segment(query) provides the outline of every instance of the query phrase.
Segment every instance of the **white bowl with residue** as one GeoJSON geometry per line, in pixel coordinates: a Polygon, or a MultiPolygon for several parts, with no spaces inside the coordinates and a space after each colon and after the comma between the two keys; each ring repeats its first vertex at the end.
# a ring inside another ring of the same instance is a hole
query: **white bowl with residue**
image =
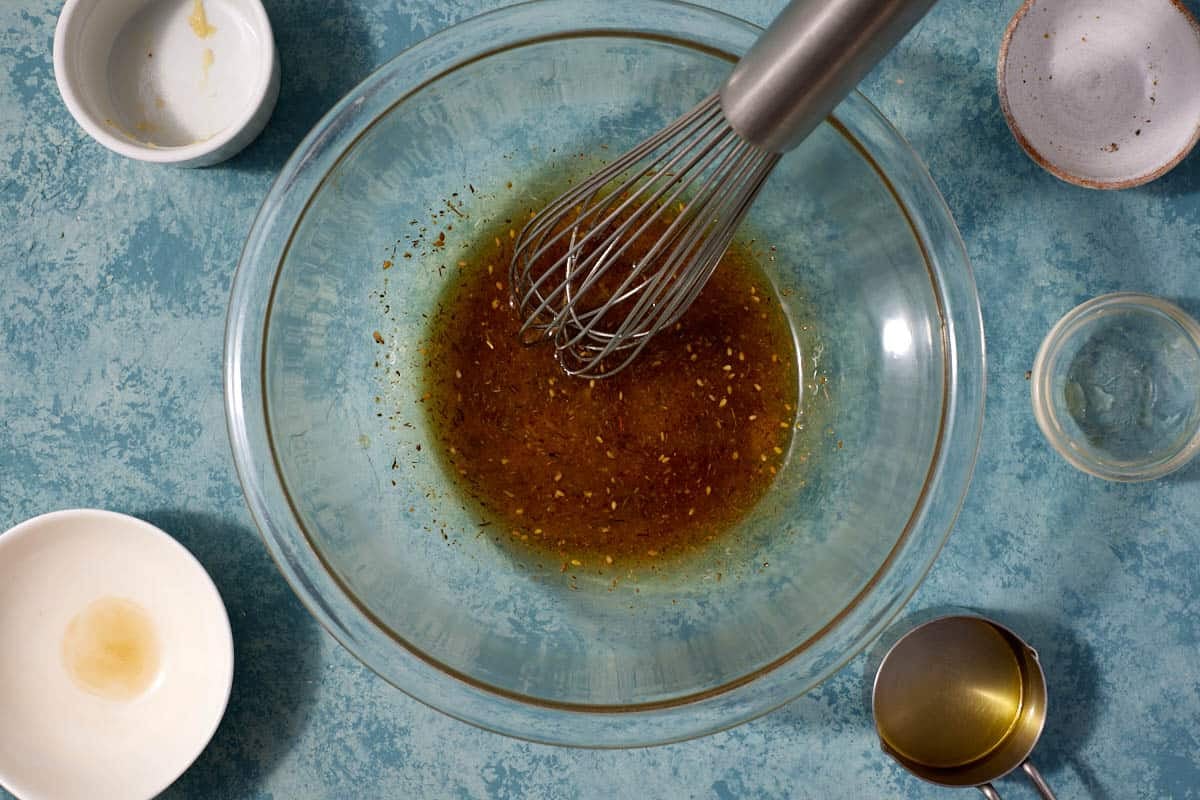
{"type": "Polygon", "coordinates": [[[249,144],[262,131],[276,103],[279,85],[279,65],[270,22],[259,0],[67,0],[58,20],[54,43],[54,67],[59,90],[70,113],[88,134],[110,150],[137,160],[193,167],[212,165],[229,158],[249,144]]]}
{"type": "Polygon", "coordinates": [[[1148,183],[1175,167],[1193,148],[1200,136],[1200,25],[1179,0],[1027,0],[1009,23],[1001,45],[998,64],[998,90],[1002,110],[1017,141],[1034,161],[1062,180],[1095,189],[1121,189],[1148,183]]]}
{"type": "Polygon", "coordinates": [[[216,731],[230,696],[233,671],[233,644],[228,616],[217,589],[202,566],[182,545],[153,525],[120,513],[85,509],[54,512],[35,517],[0,534],[0,786],[22,800],[146,800],[162,792],[198,757],[216,731]]]}

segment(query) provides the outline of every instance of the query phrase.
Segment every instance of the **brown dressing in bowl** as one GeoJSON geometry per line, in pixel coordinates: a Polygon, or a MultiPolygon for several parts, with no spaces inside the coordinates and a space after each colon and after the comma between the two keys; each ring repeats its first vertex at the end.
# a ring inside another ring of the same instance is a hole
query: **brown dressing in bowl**
{"type": "Polygon", "coordinates": [[[478,228],[457,255],[457,278],[450,281],[430,319],[424,350],[425,411],[435,435],[434,447],[455,484],[478,505],[494,536],[509,541],[547,564],[599,567],[654,562],[696,551],[719,539],[764,495],[788,454],[799,406],[799,364],[790,325],[772,286],[747,245],[735,242],[699,298],[674,328],[657,336],[627,369],[610,378],[592,381],[568,377],[559,369],[548,344],[522,345],[517,336],[520,323],[509,301],[508,273],[518,221],[504,221],[478,228]]]}

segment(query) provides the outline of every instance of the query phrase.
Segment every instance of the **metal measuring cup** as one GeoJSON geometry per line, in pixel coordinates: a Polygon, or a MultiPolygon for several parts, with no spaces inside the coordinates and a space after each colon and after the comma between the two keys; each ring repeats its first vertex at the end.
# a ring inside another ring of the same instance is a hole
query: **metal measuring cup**
{"type": "Polygon", "coordinates": [[[1046,718],[1046,684],[1036,651],[1009,629],[983,617],[965,615],[940,617],[914,628],[892,646],[878,666],[871,699],[877,729],[883,750],[916,776],[933,783],[953,787],[976,787],[991,800],[1001,800],[992,783],[1020,766],[1045,800],[1056,800],[1053,792],[1029,758],[1041,734],[1046,718]]]}

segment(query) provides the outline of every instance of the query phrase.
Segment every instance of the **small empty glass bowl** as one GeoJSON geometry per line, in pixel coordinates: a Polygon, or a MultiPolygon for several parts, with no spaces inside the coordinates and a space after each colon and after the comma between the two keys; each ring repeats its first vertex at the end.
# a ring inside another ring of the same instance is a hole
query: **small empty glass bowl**
{"type": "Polygon", "coordinates": [[[1051,445],[1072,465],[1092,475],[1109,480],[1130,482],[1159,478],[1186,464],[1200,449],[1200,325],[1178,306],[1154,296],[1132,293],[1112,293],[1089,300],[1066,314],[1050,331],[1038,352],[1032,374],[1032,401],[1037,422],[1051,445]]]}

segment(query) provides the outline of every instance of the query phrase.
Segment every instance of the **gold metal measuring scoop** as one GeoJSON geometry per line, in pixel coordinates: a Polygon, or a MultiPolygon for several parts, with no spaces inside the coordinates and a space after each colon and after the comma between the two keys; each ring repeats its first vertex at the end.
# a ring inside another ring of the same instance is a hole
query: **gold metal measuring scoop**
{"type": "Polygon", "coordinates": [[[979,616],[944,616],[916,627],[893,645],[881,662],[875,678],[871,703],[883,750],[911,772],[924,780],[951,787],[976,787],[991,800],[1001,800],[992,783],[1020,766],[1045,800],[1056,800],[1053,792],[1029,759],[1041,733],[1046,719],[1046,684],[1036,651],[1008,628],[979,616]]]}

